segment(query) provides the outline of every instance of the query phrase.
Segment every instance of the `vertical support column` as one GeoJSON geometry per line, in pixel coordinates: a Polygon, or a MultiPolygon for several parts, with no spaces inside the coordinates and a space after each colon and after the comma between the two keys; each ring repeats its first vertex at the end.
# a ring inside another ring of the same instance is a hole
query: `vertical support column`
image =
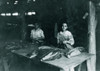
{"type": "Polygon", "coordinates": [[[25,17],[23,12],[21,16],[22,17],[20,17],[22,21],[22,27],[21,25],[22,29],[22,34],[21,32],[22,41],[25,41],[26,37],[26,35],[27,31],[26,33],[27,25],[25,22],[25,17]]]}
{"type": "Polygon", "coordinates": [[[4,71],[9,71],[9,66],[7,62],[7,59],[4,57],[2,58],[3,60],[4,71]]]}
{"type": "Polygon", "coordinates": [[[56,38],[57,37],[58,29],[58,23],[55,23],[54,32],[54,37],[56,38]]]}
{"type": "Polygon", "coordinates": [[[91,57],[88,61],[87,59],[87,71],[96,71],[96,42],[95,32],[97,23],[97,21],[95,17],[95,8],[94,4],[90,1],[89,2],[89,23],[88,27],[89,39],[89,50],[88,48],[89,52],[90,53],[95,55],[95,56],[91,57]]]}

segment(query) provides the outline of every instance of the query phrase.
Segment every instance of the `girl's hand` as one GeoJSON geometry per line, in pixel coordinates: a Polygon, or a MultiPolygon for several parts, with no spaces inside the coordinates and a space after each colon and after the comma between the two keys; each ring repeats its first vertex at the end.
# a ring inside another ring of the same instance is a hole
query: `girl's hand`
{"type": "Polygon", "coordinates": [[[63,41],[63,44],[67,44],[69,42],[67,41],[63,41]]]}

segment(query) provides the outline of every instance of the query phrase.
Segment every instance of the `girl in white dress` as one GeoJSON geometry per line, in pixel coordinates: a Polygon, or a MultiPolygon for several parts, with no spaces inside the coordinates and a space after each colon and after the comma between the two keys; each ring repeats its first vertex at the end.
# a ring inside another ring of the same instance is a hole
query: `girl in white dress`
{"type": "MultiPolygon", "coordinates": [[[[71,32],[67,30],[68,28],[67,23],[63,23],[62,26],[62,31],[60,31],[57,35],[57,41],[58,45],[63,45],[67,46],[67,48],[72,49],[72,47],[70,46],[74,45],[74,40],[73,36],[71,32]]],[[[61,47],[62,47],[63,46],[61,46],[61,47]]]]}

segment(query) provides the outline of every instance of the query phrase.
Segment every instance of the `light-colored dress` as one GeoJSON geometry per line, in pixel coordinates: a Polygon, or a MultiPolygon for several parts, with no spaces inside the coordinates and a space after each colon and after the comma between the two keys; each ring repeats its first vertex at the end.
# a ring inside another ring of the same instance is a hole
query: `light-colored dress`
{"type": "MultiPolygon", "coordinates": [[[[74,39],[72,33],[70,31],[67,30],[63,32],[61,31],[57,34],[57,42],[58,44],[64,44],[63,42],[66,41],[67,43],[65,44],[69,50],[70,49],[70,50],[66,51],[69,52],[72,49],[74,48],[71,45],[74,45],[74,39]]],[[[74,67],[71,67],[68,71],[74,71],[74,67]]],[[[64,71],[64,70],[60,70],[60,71],[64,71]]],[[[65,71],[67,71],[66,69],[65,71]]],[[[60,47],[62,48],[61,46],[60,47]]]]}
{"type": "Polygon", "coordinates": [[[69,43],[67,44],[74,45],[74,40],[73,36],[70,31],[67,30],[63,32],[61,30],[57,35],[57,40],[58,44],[62,44],[65,40],[66,41],[68,42],[65,44],[69,43]]]}

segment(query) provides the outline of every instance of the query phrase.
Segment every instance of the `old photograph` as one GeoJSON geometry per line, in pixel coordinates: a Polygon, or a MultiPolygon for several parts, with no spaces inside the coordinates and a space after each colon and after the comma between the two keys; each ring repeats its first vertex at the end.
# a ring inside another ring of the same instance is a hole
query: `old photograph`
{"type": "Polygon", "coordinates": [[[99,38],[100,32],[100,4],[100,0],[0,0],[0,71],[100,71],[100,60],[99,62],[100,54],[100,47],[99,49],[100,43],[100,36],[99,38]]]}

